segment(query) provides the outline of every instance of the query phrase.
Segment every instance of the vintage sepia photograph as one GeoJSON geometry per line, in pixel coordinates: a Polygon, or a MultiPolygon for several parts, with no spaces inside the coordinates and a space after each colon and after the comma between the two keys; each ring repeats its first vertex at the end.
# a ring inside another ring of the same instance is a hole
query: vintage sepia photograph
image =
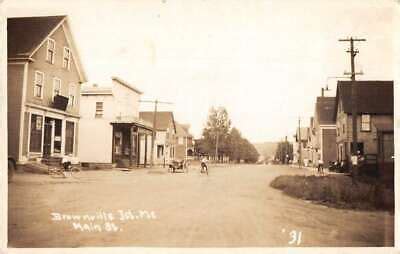
{"type": "Polygon", "coordinates": [[[5,136],[1,139],[4,171],[6,242],[7,249],[105,247],[188,248],[295,248],[312,247],[368,247],[388,253],[395,250],[395,163],[395,139],[400,127],[400,119],[395,110],[399,91],[395,79],[400,67],[396,65],[399,1],[389,0],[297,0],[119,0],[1,0],[2,61],[4,65],[0,95],[1,130],[5,136]]]}

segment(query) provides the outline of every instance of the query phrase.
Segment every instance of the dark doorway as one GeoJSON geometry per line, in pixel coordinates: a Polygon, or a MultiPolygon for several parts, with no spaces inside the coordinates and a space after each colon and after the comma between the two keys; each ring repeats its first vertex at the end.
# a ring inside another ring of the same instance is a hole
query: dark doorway
{"type": "Polygon", "coordinates": [[[379,171],[384,180],[393,183],[394,175],[394,136],[393,132],[379,132],[378,137],[378,165],[379,171]]]}
{"type": "Polygon", "coordinates": [[[44,137],[43,152],[43,156],[46,157],[50,157],[51,153],[52,134],[52,129],[53,127],[50,119],[49,118],[45,118],[44,129],[44,137]]]}

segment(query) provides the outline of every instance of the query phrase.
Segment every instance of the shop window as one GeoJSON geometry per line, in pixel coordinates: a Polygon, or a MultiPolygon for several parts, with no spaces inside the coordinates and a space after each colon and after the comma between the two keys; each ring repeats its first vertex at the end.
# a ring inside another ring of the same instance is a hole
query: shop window
{"type": "Polygon", "coordinates": [[[29,151],[32,152],[41,152],[42,142],[43,121],[43,117],[39,115],[32,114],[31,117],[30,139],[29,151]]]}

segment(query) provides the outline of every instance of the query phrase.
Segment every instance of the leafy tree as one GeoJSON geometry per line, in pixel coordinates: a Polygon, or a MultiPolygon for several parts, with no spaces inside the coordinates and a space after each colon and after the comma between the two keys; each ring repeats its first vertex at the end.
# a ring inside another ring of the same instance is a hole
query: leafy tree
{"type": "Polygon", "coordinates": [[[227,151],[232,161],[240,161],[241,157],[241,154],[243,154],[243,149],[242,147],[243,143],[243,139],[240,132],[236,127],[232,128],[227,139],[227,144],[228,148],[227,151]]]}
{"type": "Polygon", "coordinates": [[[231,122],[229,118],[227,110],[223,107],[216,108],[212,107],[210,109],[206,126],[203,130],[203,140],[202,149],[207,153],[211,155],[219,155],[219,151],[223,152],[227,149],[226,142],[227,137],[230,129],[231,122]]]}
{"type": "Polygon", "coordinates": [[[219,157],[223,154],[229,156],[231,161],[235,161],[239,162],[243,160],[250,163],[257,161],[259,155],[255,147],[246,139],[242,137],[242,135],[238,129],[234,127],[231,130],[231,122],[228,116],[228,113],[226,109],[222,107],[217,108],[211,107],[206,125],[206,126],[203,130],[203,135],[202,139],[198,140],[195,148],[197,152],[202,154],[217,155],[219,157]]]}
{"type": "Polygon", "coordinates": [[[228,148],[227,150],[231,160],[238,162],[242,160],[249,163],[253,163],[257,161],[259,155],[256,149],[253,144],[250,143],[247,139],[243,138],[240,132],[237,128],[233,127],[231,130],[228,137],[228,143],[227,141],[228,148]]]}

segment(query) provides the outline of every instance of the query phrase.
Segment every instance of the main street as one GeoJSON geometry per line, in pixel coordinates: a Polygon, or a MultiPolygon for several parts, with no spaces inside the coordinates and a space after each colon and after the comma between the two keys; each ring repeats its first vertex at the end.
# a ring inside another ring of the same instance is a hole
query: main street
{"type": "Polygon", "coordinates": [[[393,245],[394,217],[387,212],[371,212],[335,209],[286,196],[278,190],[272,188],[268,185],[276,176],[284,174],[310,174],[310,171],[283,166],[251,165],[238,165],[236,166],[211,167],[209,176],[200,175],[198,168],[194,167],[187,173],[166,174],[166,169],[149,170],[143,169],[126,172],[117,170],[91,171],[84,171],[79,174],[79,178],[53,178],[47,175],[25,173],[15,174],[14,182],[9,185],[9,247],[67,247],[90,246],[138,246],[161,247],[243,247],[302,246],[374,246],[393,245]],[[96,216],[95,220],[89,221],[90,216],[96,216]]]}

